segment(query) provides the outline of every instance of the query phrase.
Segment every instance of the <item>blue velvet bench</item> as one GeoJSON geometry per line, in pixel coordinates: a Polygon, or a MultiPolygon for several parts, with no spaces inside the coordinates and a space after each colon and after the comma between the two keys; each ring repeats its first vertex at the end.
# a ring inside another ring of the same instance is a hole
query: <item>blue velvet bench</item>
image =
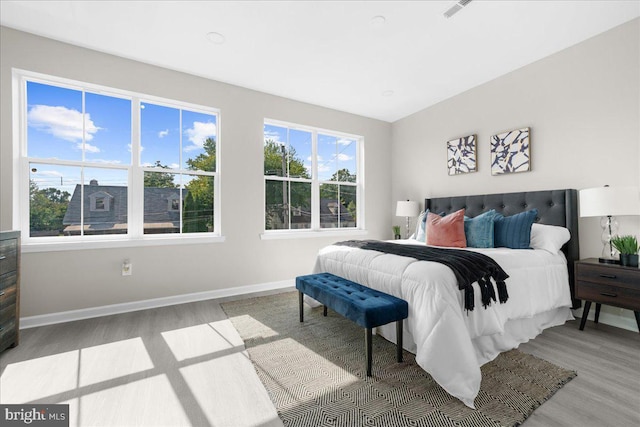
{"type": "Polygon", "coordinates": [[[327,316],[327,307],[357,324],[365,329],[366,365],[367,376],[371,376],[372,354],[372,328],[396,321],[397,343],[396,356],[397,362],[402,362],[402,341],[403,319],[408,318],[408,303],[401,299],[342,278],[329,273],[320,273],[296,277],[296,288],[299,292],[299,310],[300,322],[304,322],[303,305],[303,295],[305,294],[323,304],[323,315],[327,316]]]}

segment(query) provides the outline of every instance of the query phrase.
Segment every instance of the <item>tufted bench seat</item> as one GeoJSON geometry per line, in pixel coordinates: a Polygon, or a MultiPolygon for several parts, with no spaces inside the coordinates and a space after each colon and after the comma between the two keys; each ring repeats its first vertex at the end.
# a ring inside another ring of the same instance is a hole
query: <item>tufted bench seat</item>
{"type": "Polygon", "coordinates": [[[300,322],[304,322],[303,309],[303,293],[323,304],[323,313],[326,317],[328,307],[365,329],[366,365],[367,376],[371,376],[372,352],[372,328],[396,321],[397,343],[396,357],[398,362],[402,362],[402,327],[403,321],[408,315],[408,303],[401,299],[342,278],[329,273],[320,273],[296,277],[296,288],[299,292],[299,308],[300,322]]]}

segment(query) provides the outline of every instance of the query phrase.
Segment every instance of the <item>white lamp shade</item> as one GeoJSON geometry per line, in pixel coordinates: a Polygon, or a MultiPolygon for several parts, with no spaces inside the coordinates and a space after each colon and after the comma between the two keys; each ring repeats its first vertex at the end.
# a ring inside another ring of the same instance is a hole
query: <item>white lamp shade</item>
{"type": "Polygon", "coordinates": [[[638,187],[599,187],[580,190],[580,216],[584,217],[615,216],[640,215],[640,191],[638,187]]]}
{"type": "Polygon", "coordinates": [[[406,200],[408,201],[398,201],[396,209],[396,216],[409,217],[413,217],[418,216],[419,212],[419,206],[418,202],[412,201],[406,200]]]}

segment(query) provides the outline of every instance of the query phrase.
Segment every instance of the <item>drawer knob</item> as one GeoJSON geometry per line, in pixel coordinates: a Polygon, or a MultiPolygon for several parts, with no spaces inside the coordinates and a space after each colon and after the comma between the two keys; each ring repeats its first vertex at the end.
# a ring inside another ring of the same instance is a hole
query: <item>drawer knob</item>
{"type": "Polygon", "coordinates": [[[601,292],[600,295],[610,297],[617,297],[617,294],[611,293],[607,293],[601,292]]]}
{"type": "Polygon", "coordinates": [[[600,277],[604,278],[615,279],[617,276],[616,275],[604,274],[600,274],[600,277]]]}

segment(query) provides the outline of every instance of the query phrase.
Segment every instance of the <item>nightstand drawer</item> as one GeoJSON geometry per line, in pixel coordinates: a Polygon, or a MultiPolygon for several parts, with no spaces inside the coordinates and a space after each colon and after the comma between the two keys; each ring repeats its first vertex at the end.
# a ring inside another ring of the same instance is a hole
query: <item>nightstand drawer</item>
{"type": "Polygon", "coordinates": [[[577,298],[584,300],[636,310],[640,309],[640,285],[633,288],[607,285],[598,283],[586,282],[580,280],[576,282],[575,291],[577,298]]]}
{"type": "Polygon", "coordinates": [[[630,268],[616,267],[611,268],[601,265],[594,265],[578,264],[576,271],[576,280],[581,281],[585,281],[607,285],[622,286],[626,288],[640,288],[640,283],[638,277],[638,272],[630,268]]]}
{"type": "Polygon", "coordinates": [[[5,275],[0,276],[0,291],[10,287],[15,287],[17,283],[17,273],[16,271],[12,271],[12,272],[4,274],[5,275]]]}
{"type": "Polygon", "coordinates": [[[0,324],[0,348],[4,349],[14,344],[17,340],[17,331],[16,327],[15,318],[6,323],[0,324]]]}
{"type": "Polygon", "coordinates": [[[17,289],[14,282],[14,286],[8,287],[0,290],[0,310],[4,310],[9,305],[15,305],[17,298],[17,289]]]}
{"type": "Polygon", "coordinates": [[[0,275],[13,271],[17,270],[17,239],[11,239],[7,240],[0,240],[0,275]]]}

